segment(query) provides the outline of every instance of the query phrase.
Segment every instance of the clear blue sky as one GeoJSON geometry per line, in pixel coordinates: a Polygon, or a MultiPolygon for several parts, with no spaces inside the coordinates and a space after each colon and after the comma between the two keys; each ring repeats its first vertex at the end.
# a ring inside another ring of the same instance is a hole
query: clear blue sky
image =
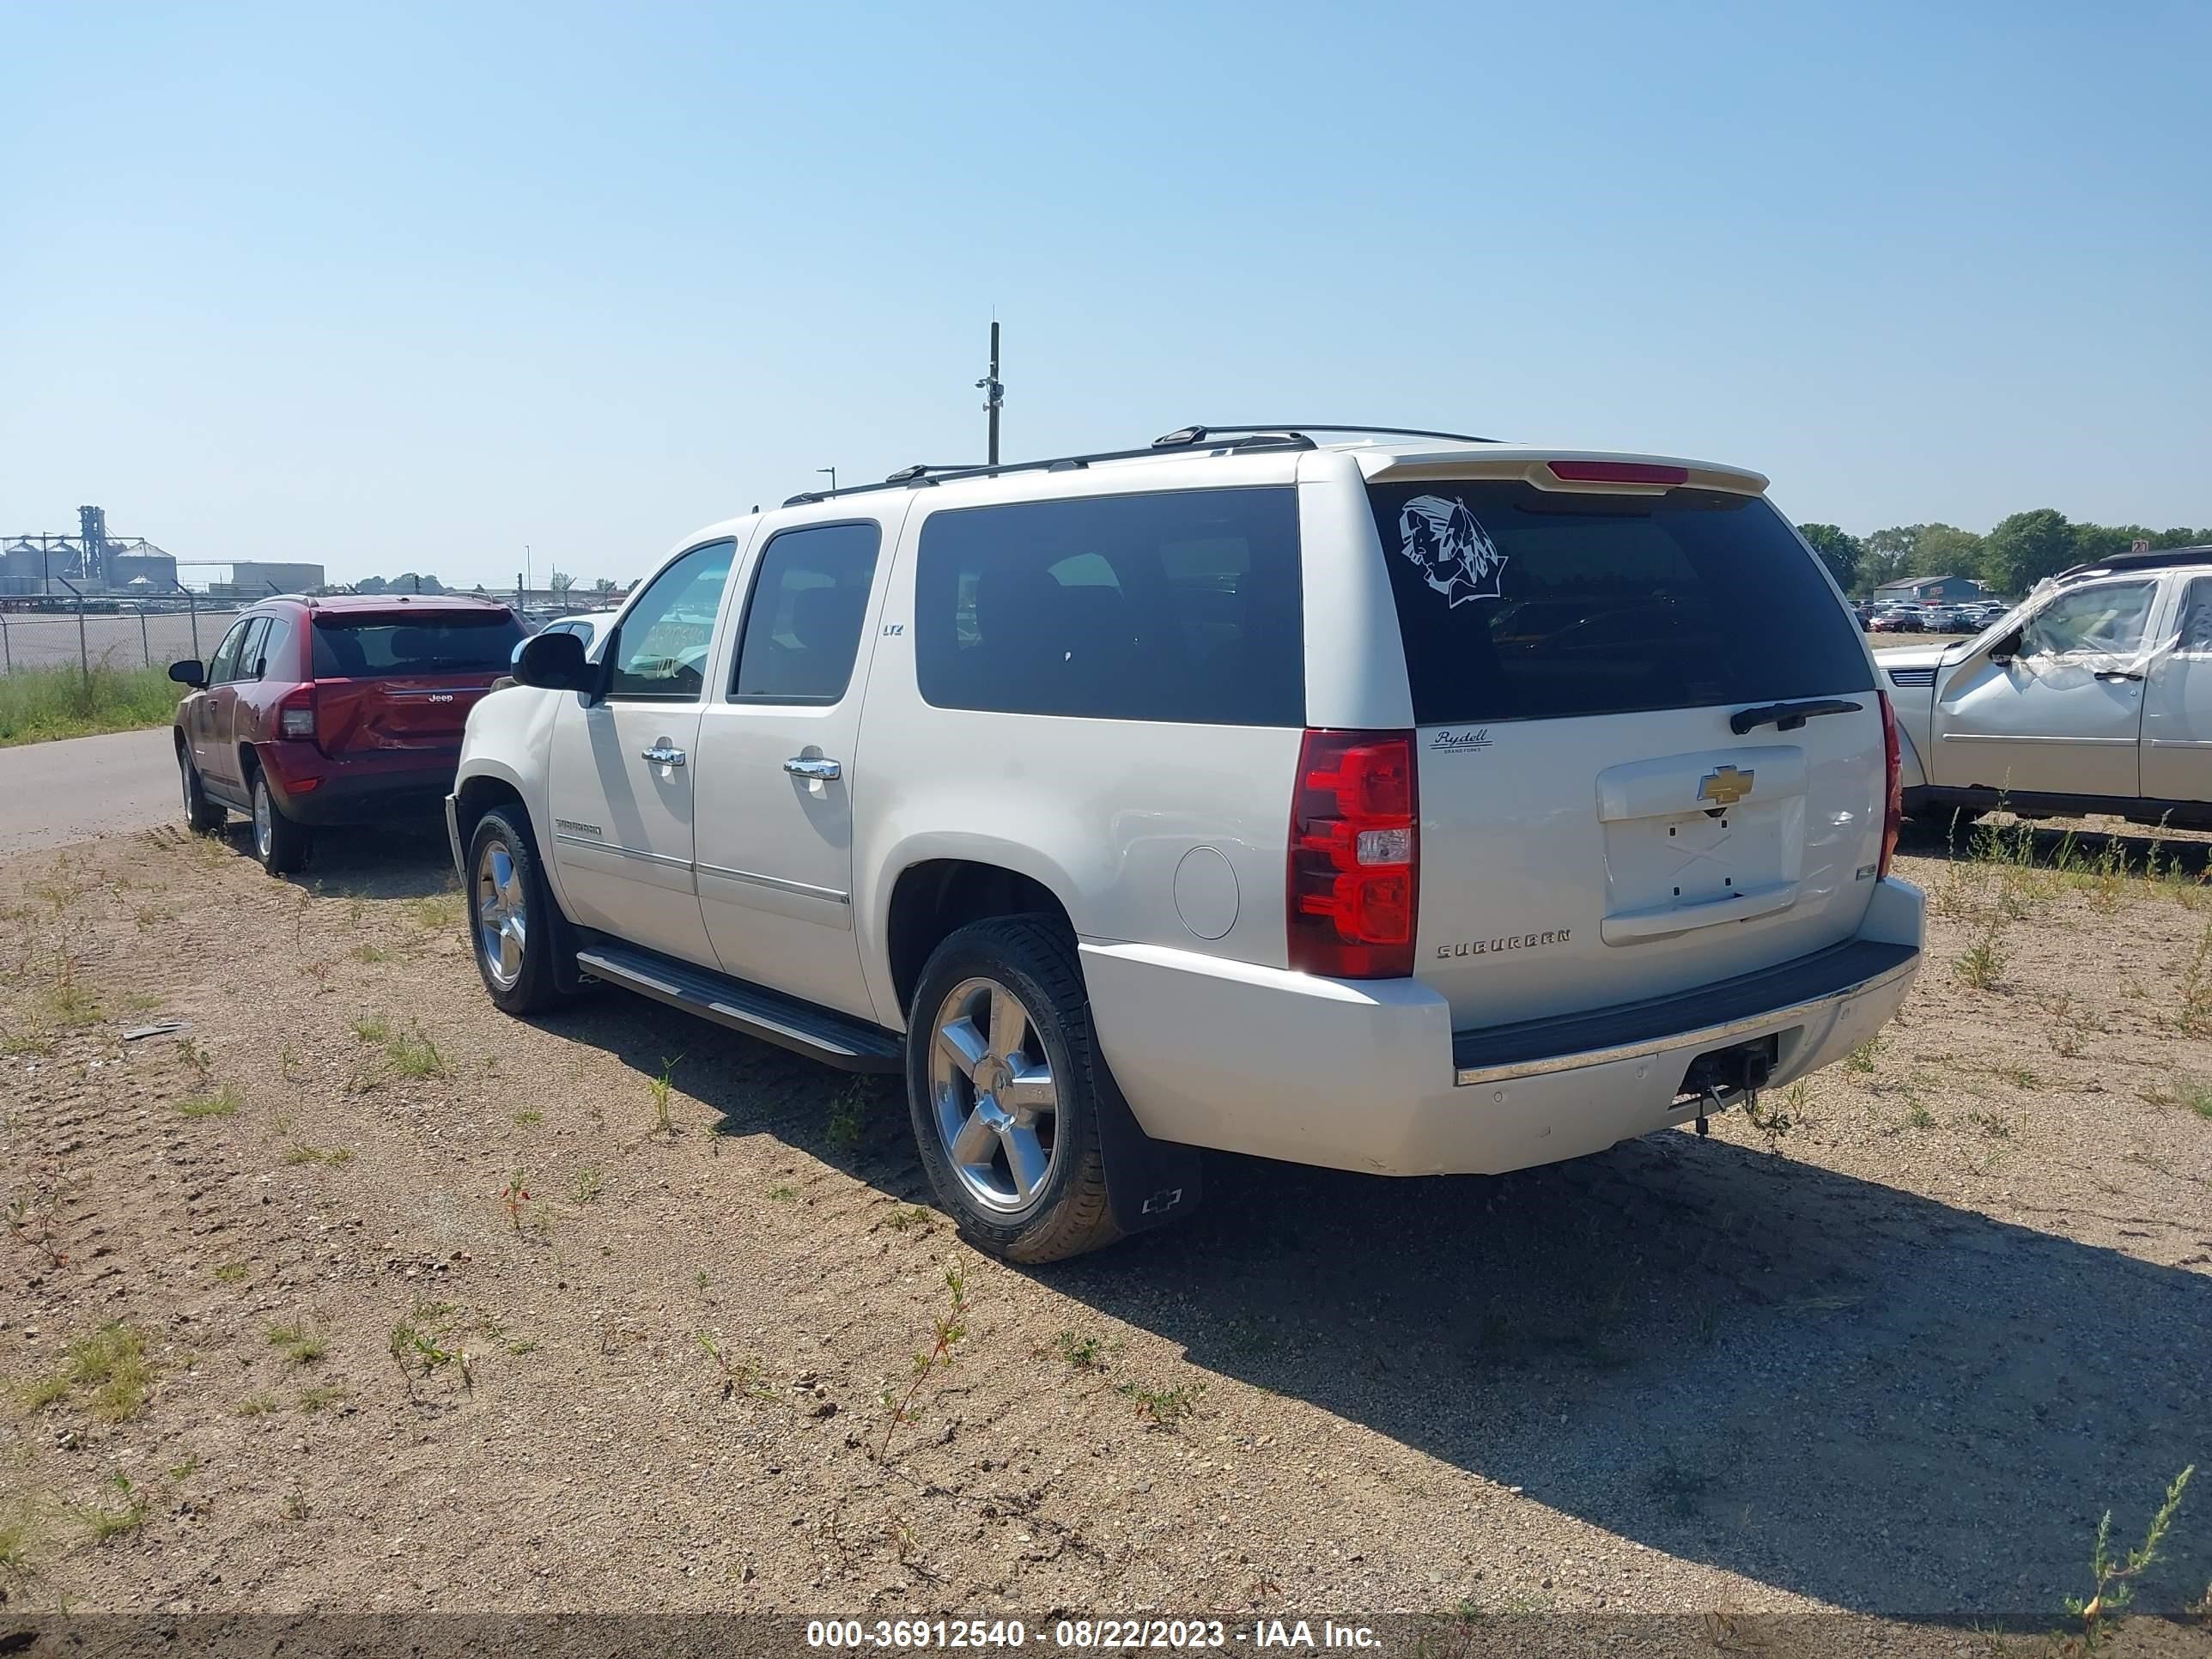
{"type": "Polygon", "coordinates": [[[314,556],[337,578],[423,568],[455,582],[511,583],[528,542],[537,571],[633,577],[691,526],[818,483],[980,453],[979,376],[992,307],[1006,325],[1008,455],[1140,442],[1189,420],[1360,418],[1711,457],[1767,471],[1785,512],[1854,529],[1939,518],[1974,528],[2035,505],[2103,521],[2212,524],[2212,168],[2203,109],[2212,6],[2172,4],[1483,5],[589,7],[0,3],[0,532],[71,528],[81,501],[186,558],[314,556]]]}

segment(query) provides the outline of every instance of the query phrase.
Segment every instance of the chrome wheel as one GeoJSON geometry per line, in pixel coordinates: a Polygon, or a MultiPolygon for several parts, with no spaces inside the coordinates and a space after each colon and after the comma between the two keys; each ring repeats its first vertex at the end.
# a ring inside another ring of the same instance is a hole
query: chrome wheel
{"type": "Polygon", "coordinates": [[[979,977],[963,981],[947,995],[937,1012],[931,1040],[931,1105],[940,1142],[963,1187],[983,1206],[1001,1213],[1020,1212],[1037,1201],[1058,1165],[1060,1146],[1058,1088],[1033,1019],[1018,996],[993,979],[979,977]]]}
{"type": "Polygon", "coordinates": [[[257,780],[253,798],[253,832],[257,854],[265,861],[270,858],[274,837],[273,804],[265,781],[257,780]]]}
{"type": "Polygon", "coordinates": [[[477,946],[486,972],[502,990],[513,988],[522,972],[526,941],[526,900],[520,872],[508,845],[495,839],[485,845],[478,860],[474,886],[476,902],[477,946]]]}

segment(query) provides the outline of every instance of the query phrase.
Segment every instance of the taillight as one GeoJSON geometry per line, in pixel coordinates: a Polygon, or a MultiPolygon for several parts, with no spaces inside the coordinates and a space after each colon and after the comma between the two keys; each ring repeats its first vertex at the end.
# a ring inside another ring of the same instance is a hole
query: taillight
{"type": "Polygon", "coordinates": [[[301,686],[286,694],[278,704],[279,732],[283,738],[313,739],[317,733],[317,715],[314,687],[310,684],[301,686]]]}
{"type": "Polygon", "coordinates": [[[1902,811],[1900,741],[1893,707],[1886,692],[1878,693],[1883,721],[1886,778],[1885,815],[1877,877],[1887,877],[1901,830],[1902,811]]]}
{"type": "Polygon", "coordinates": [[[1402,732],[1309,731],[1304,735],[1293,798],[1287,864],[1288,960],[1292,969],[1345,978],[1405,977],[1412,975],[1418,902],[1418,797],[1413,734],[1402,732]]]}

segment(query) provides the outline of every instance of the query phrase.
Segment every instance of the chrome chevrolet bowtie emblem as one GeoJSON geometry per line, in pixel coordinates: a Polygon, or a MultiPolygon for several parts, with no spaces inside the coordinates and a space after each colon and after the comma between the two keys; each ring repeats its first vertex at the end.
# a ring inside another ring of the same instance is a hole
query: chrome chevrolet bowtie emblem
{"type": "Polygon", "coordinates": [[[1732,806],[1751,793],[1755,779],[1755,771],[1740,770],[1732,765],[1725,765],[1707,775],[1701,780],[1698,799],[1723,808],[1732,806]]]}

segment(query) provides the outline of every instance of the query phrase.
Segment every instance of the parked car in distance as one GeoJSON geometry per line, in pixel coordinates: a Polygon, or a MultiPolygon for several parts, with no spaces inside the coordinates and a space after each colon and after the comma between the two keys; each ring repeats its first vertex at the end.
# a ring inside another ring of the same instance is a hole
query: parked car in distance
{"type": "Polygon", "coordinates": [[[2212,545],[2122,555],[2068,572],[1970,641],[1884,652],[1879,660],[1899,712],[1904,797],[1909,811],[1984,811],[2003,805],[2028,817],[2112,813],[2138,823],[2212,828],[2212,545]]]}
{"type": "MultiPolygon", "coordinates": [[[[574,635],[582,641],[587,658],[620,613],[617,609],[561,617],[547,623],[538,632],[543,634],[566,633],[574,635]]],[[[527,640],[516,643],[514,654],[518,657],[527,640]]]]}
{"type": "Polygon", "coordinates": [[[1920,614],[1916,611],[1899,609],[1879,612],[1867,623],[1867,632],[1895,632],[1919,633],[1926,631],[1920,614]]]}
{"type": "Polygon", "coordinates": [[[448,815],[483,984],[501,1010],[528,1014],[601,981],[848,1069],[902,1073],[920,1158],[939,1201],[978,1247],[1027,1262],[1072,1255],[1195,1208],[1204,1147],[1388,1176],[1503,1171],[1573,1158],[1713,1112],[1841,1059],[1890,1018],[1921,960],[1922,896],[1888,872],[1897,817],[1887,713],[1872,657],[1818,561],[1742,468],[1419,434],[1188,428],[1142,449],[992,470],[921,470],[708,526],[681,543],[626,605],[593,662],[575,637],[542,634],[471,715],[448,815]]]}
{"type": "Polygon", "coordinates": [[[297,870],[310,858],[315,826],[376,822],[434,811],[452,786],[466,718],[524,635],[521,623],[505,604],[457,595],[337,595],[272,598],[247,608],[225,634],[210,659],[173,663],[169,678],[188,688],[175,713],[174,739],[186,816],[196,831],[220,830],[232,809],[252,817],[256,855],[272,875],[297,870]]]}

